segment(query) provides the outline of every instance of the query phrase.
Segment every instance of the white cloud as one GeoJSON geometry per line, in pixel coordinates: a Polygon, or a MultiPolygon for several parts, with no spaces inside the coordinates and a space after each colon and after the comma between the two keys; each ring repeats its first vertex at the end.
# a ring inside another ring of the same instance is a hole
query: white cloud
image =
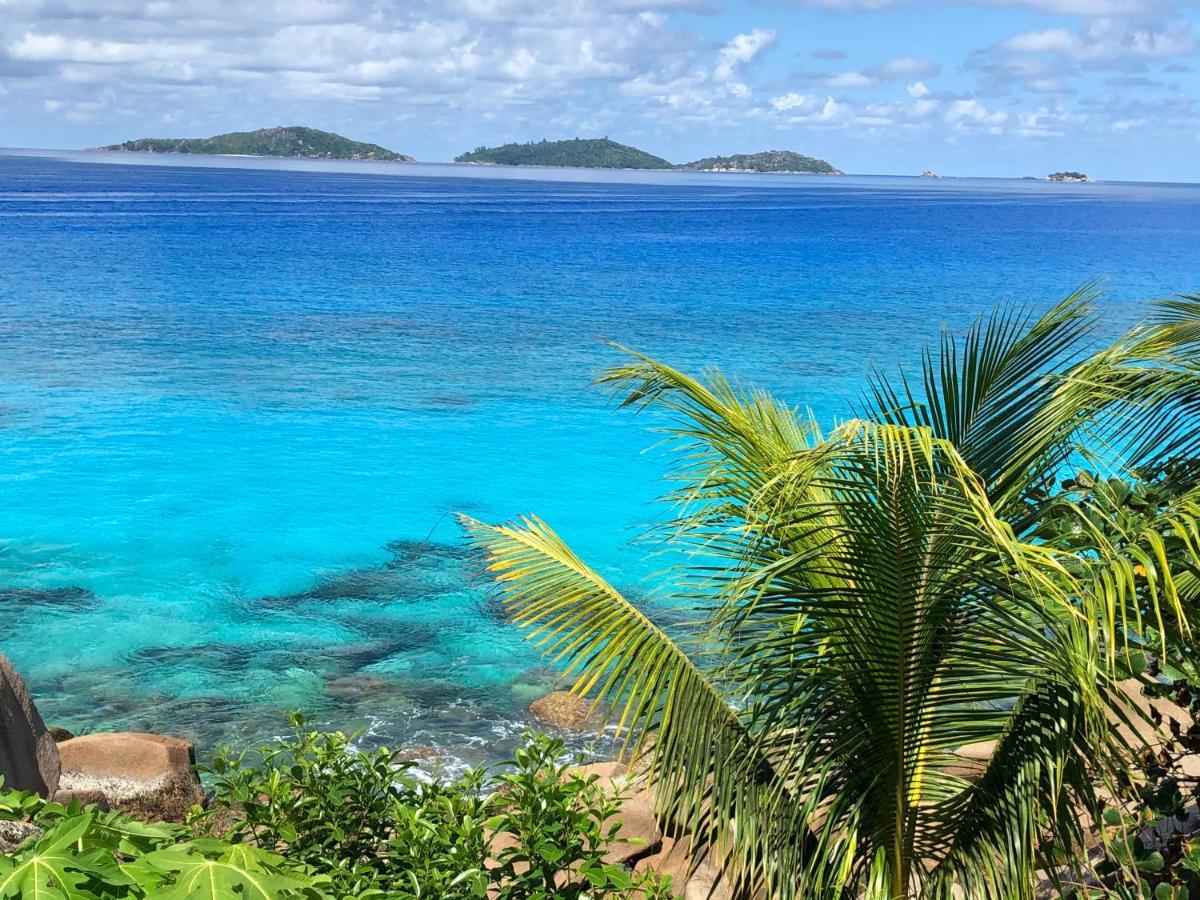
{"type": "Polygon", "coordinates": [[[906,87],[906,91],[912,98],[921,98],[925,97],[930,93],[929,89],[923,82],[918,81],[906,87]]]}
{"type": "Polygon", "coordinates": [[[772,30],[755,28],[751,32],[737,35],[720,50],[713,76],[719,80],[727,80],[733,77],[740,68],[750,62],[763,51],[774,43],[777,34],[772,30]]]}
{"type": "Polygon", "coordinates": [[[926,59],[909,56],[904,56],[892,59],[882,65],[871,67],[865,70],[866,75],[879,79],[888,80],[906,80],[916,78],[930,77],[939,73],[942,68],[938,64],[926,59]]]}
{"type": "Polygon", "coordinates": [[[832,88],[863,88],[872,87],[879,83],[877,79],[856,71],[849,71],[836,74],[823,79],[821,83],[832,88]]]}
{"type": "MultiPolygon", "coordinates": [[[[1086,16],[1133,15],[1157,11],[1163,4],[1158,0],[942,0],[942,5],[949,6],[1020,7],[1047,13],[1086,16]]],[[[895,7],[928,3],[928,0],[791,0],[794,6],[850,11],[855,10],[877,10],[895,7]]]]}
{"type": "Polygon", "coordinates": [[[1080,63],[1111,62],[1127,59],[1159,60],[1195,52],[1198,46],[1195,32],[1188,23],[1178,19],[1152,26],[1111,18],[1100,18],[1086,23],[1076,32],[1059,28],[1023,32],[1001,43],[995,48],[997,52],[1011,54],[1049,54],[1060,55],[1080,63]]]}
{"type": "Polygon", "coordinates": [[[971,130],[980,129],[993,133],[999,133],[1009,118],[1008,112],[990,110],[975,98],[955,100],[944,114],[945,122],[958,130],[971,130]]]}

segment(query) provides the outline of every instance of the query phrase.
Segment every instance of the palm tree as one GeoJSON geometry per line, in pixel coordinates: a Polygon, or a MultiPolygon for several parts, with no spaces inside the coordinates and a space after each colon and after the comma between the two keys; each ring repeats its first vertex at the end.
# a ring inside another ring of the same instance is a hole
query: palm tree
{"type": "Polygon", "coordinates": [[[548,525],[533,516],[503,526],[462,519],[514,620],[574,679],[573,690],[609,707],[630,752],[649,751],[660,814],[694,842],[695,853],[720,850],[726,876],[738,892],[784,898],[1026,898],[1056,852],[1080,856],[1088,820],[1121,788],[1133,750],[1110,722],[1129,715],[1119,683],[1128,650],[1146,639],[1140,616],[1152,616],[1162,641],[1187,639],[1190,583],[1161,551],[1167,532],[1195,557],[1200,511],[1194,486],[1118,535],[1057,484],[1069,467],[1083,464],[1119,473],[1195,447],[1200,437],[1192,412],[1200,300],[1184,298],[1104,350],[1087,354],[1097,332],[1093,289],[1083,289],[1040,317],[1000,310],[925,354],[918,383],[875,374],[858,416],[825,433],[790,407],[712,371],[699,380],[639,354],[600,379],[631,406],[665,413],[672,461],[671,519],[656,530],[681,557],[669,594],[695,613],[695,627],[665,628],[576,556],[548,525]],[[1044,539],[1050,521],[1069,524],[1070,545],[1044,539]],[[993,750],[970,764],[962,749],[986,742],[993,750]]]}

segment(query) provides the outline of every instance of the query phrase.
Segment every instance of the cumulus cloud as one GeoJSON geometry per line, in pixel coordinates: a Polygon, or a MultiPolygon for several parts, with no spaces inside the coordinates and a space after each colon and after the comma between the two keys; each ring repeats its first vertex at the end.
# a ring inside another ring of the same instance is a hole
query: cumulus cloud
{"type": "Polygon", "coordinates": [[[1085,23],[1078,31],[1056,28],[1023,32],[999,44],[996,50],[1001,53],[1016,54],[1056,54],[1084,63],[1106,63],[1128,59],[1159,60],[1194,53],[1197,47],[1196,34],[1189,23],[1177,19],[1153,26],[1110,18],[1101,18],[1085,23]]]}
{"type": "Polygon", "coordinates": [[[863,71],[867,76],[883,80],[907,80],[917,78],[927,78],[938,74],[941,70],[941,66],[931,60],[908,56],[904,56],[892,59],[881,65],[870,67],[863,71]]]}
{"type": "MultiPolygon", "coordinates": [[[[1020,7],[1046,13],[1086,16],[1135,15],[1158,11],[1163,5],[1161,0],[942,0],[942,6],[1020,7]]],[[[850,11],[861,10],[877,10],[929,2],[927,0],[791,0],[794,6],[850,11]]]]}
{"type": "Polygon", "coordinates": [[[719,53],[714,75],[718,80],[730,80],[741,67],[750,62],[775,41],[776,34],[773,30],[756,28],[750,32],[738,35],[723,47],[719,53]]]}
{"type": "MultiPolygon", "coordinates": [[[[796,6],[841,9],[863,27],[877,26],[870,10],[908,5],[1009,7],[1073,16],[1051,20],[1025,14],[1026,29],[995,33],[985,49],[933,58],[882,33],[882,51],[873,58],[812,42],[805,30],[770,26],[790,21],[774,3],[748,3],[736,30],[724,18],[696,19],[730,6],[724,0],[365,0],[37,0],[0,0],[0,117],[39,116],[58,122],[93,123],[86,135],[93,144],[148,133],[196,134],[298,120],[409,150],[404,134],[438,134],[449,149],[492,137],[505,140],[606,133],[747,134],[777,131],[802,145],[805,131],[841,132],[845,141],[929,132],[937,140],[1003,134],[1015,140],[1046,139],[1081,133],[1133,133],[1139,121],[1184,130],[1196,112],[1183,106],[1130,106],[1126,92],[1173,96],[1199,48],[1190,16],[1177,10],[1200,0],[790,0],[796,6]],[[787,71],[800,58],[815,70],[787,71]]],[[[1011,26],[1017,13],[994,19],[1011,26]]]]}

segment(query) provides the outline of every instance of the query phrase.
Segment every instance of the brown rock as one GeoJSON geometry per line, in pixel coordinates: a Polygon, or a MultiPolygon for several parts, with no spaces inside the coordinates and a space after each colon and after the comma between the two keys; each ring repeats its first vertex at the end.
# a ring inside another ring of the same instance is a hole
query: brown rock
{"type": "Polygon", "coordinates": [[[602,719],[592,702],[569,691],[556,691],[530,704],[529,711],[532,717],[545,725],[564,731],[579,732],[598,730],[602,724],[602,719]]]}
{"type": "Polygon", "coordinates": [[[944,768],[947,773],[964,779],[973,783],[978,781],[984,775],[997,746],[995,741],[981,741],[972,744],[964,745],[954,752],[955,760],[944,768]]]}
{"type": "Polygon", "coordinates": [[[6,788],[34,792],[43,797],[50,797],[58,789],[60,774],[59,753],[53,738],[49,733],[22,679],[4,656],[0,655],[0,772],[6,788]]]}
{"type": "Polygon", "coordinates": [[[653,810],[652,797],[649,791],[644,791],[625,801],[619,812],[613,818],[621,824],[605,855],[605,862],[631,865],[643,858],[659,851],[663,844],[664,837],[653,810]]]}
{"type": "Polygon", "coordinates": [[[1187,732],[1193,724],[1190,714],[1166,697],[1149,697],[1144,694],[1142,682],[1134,677],[1118,683],[1124,697],[1117,697],[1121,707],[1120,715],[1110,712],[1110,722],[1116,729],[1121,738],[1136,749],[1143,745],[1157,752],[1172,738],[1172,722],[1183,732],[1187,732]],[[1154,718],[1160,719],[1160,724],[1155,724],[1154,718]]]}
{"type": "Polygon", "coordinates": [[[563,772],[568,777],[573,775],[588,779],[594,777],[598,786],[608,793],[628,793],[629,779],[627,773],[627,768],[623,763],[611,761],[569,766],[563,772]]]}
{"type": "Polygon", "coordinates": [[[98,791],[104,794],[113,808],[147,819],[182,822],[193,805],[202,803],[204,795],[194,768],[194,751],[192,742],[176,738],[144,733],[98,733],[75,738],[58,745],[62,763],[61,787],[72,792],[98,791]]]}
{"type": "Polygon", "coordinates": [[[674,895],[685,900],[733,900],[733,893],[727,879],[723,878],[719,869],[710,859],[709,854],[705,853],[693,870],[686,840],[663,838],[660,851],[637,862],[634,869],[637,874],[651,872],[672,878],[672,890],[674,895]]]}
{"type": "Polygon", "coordinates": [[[76,736],[73,733],[66,729],[55,726],[49,726],[48,731],[56,743],[68,740],[76,736]]]}
{"type": "Polygon", "coordinates": [[[412,763],[424,760],[436,758],[439,754],[438,748],[423,745],[399,751],[392,755],[391,762],[397,765],[412,763]]]}

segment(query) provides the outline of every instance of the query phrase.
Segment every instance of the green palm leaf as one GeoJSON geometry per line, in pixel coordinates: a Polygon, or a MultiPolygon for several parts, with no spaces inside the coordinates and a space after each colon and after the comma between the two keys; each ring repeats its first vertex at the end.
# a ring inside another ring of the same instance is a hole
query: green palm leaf
{"type": "Polygon", "coordinates": [[[1177,489],[1170,503],[1129,520],[1057,486],[1071,464],[1093,462],[1112,471],[1200,446],[1196,422],[1200,300],[1188,297],[1161,307],[1154,322],[1081,359],[1094,332],[1093,288],[1083,288],[1041,317],[1001,310],[925,354],[919,386],[874,377],[865,416],[823,434],[786,405],[713,372],[700,380],[640,355],[601,378],[626,405],[665,417],[674,515],[655,530],[679,559],[671,600],[692,607],[701,623],[670,635],[580,560],[544,523],[531,517],[503,527],[463,520],[516,623],[574,677],[573,689],[608,704],[633,746],[655,745],[653,777],[666,810],[703,845],[728,849],[727,867],[738,886],[782,898],[1031,897],[1038,868],[1051,865],[1048,850],[1079,852],[1099,795],[1120,796],[1133,751],[1110,723],[1134,716],[1116,682],[1121,652],[1155,632],[1186,639],[1200,570],[1200,492],[1177,489]],[[964,767],[962,748],[984,741],[995,748],[989,759],[964,767]]]}

